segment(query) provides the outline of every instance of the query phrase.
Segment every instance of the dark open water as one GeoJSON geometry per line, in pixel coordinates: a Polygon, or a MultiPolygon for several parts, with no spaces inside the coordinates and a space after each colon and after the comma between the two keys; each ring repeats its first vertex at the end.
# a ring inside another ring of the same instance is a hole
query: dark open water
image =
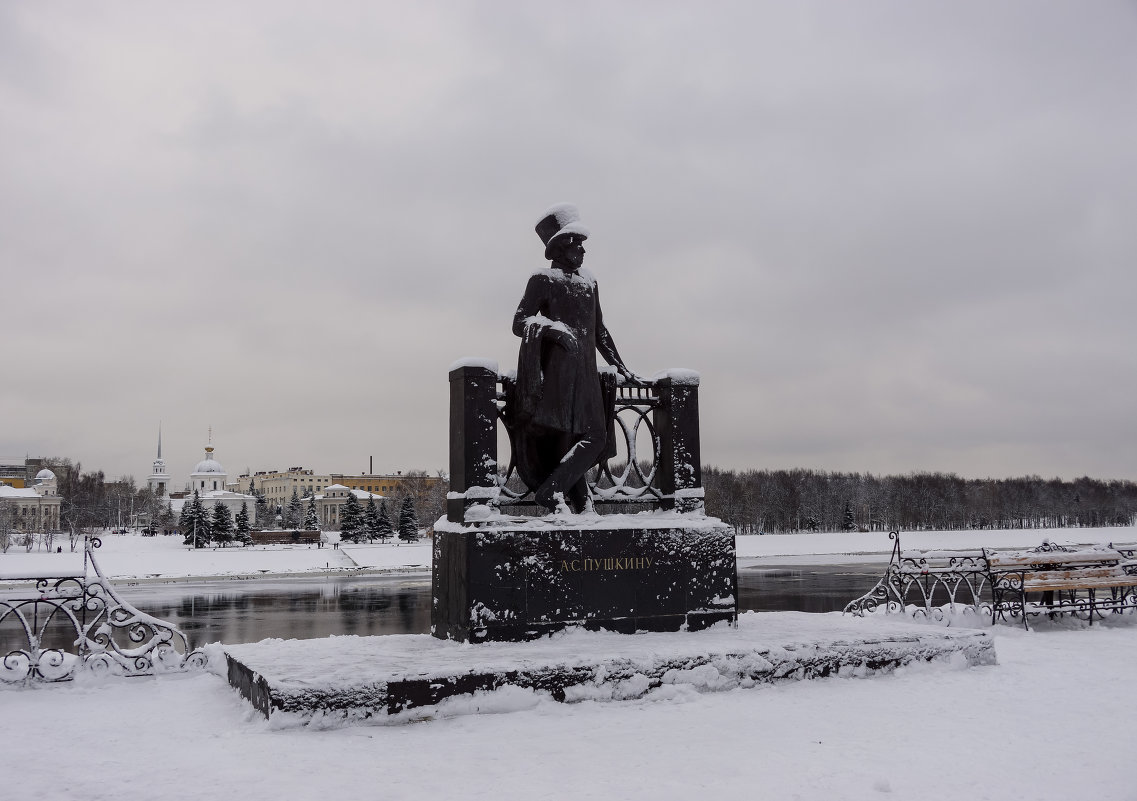
{"type": "MultiPolygon", "coordinates": [[[[215,581],[118,587],[123,597],[147,613],[174,621],[188,636],[193,647],[216,641],[232,644],[274,637],[305,639],[340,634],[369,635],[428,632],[430,620],[430,582],[427,576],[405,578],[332,576],[328,577],[215,581]]],[[[829,612],[841,610],[847,602],[869,590],[883,571],[884,563],[847,565],[781,565],[777,567],[741,569],[738,576],[740,610],[829,612]]]]}

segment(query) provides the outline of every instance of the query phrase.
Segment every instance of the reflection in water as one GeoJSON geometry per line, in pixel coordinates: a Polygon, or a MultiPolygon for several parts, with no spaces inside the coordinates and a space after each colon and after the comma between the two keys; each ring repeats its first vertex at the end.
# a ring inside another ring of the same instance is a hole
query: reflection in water
{"type": "Polygon", "coordinates": [[[743,569],[738,572],[739,609],[750,611],[799,611],[819,613],[841,611],[847,603],[869,591],[884,572],[886,564],[865,563],[846,565],[815,565],[801,566],[789,565],[772,568],[743,569]]]}
{"type": "MultiPolygon", "coordinates": [[[[231,644],[274,638],[308,639],[336,635],[373,635],[429,632],[430,618],[430,579],[426,575],[414,577],[327,577],[217,581],[123,586],[117,588],[123,598],[151,615],[170,620],[186,634],[192,647],[216,641],[231,644]]],[[[786,565],[775,568],[749,568],[738,571],[739,610],[828,612],[841,610],[845,604],[869,590],[884,570],[883,563],[832,566],[786,565]]],[[[4,632],[0,630],[0,646],[6,645],[4,632]]]]}
{"type": "Polygon", "coordinates": [[[428,632],[429,628],[429,579],[334,578],[212,582],[187,585],[124,588],[122,595],[145,612],[172,621],[187,635],[192,647],[216,641],[232,644],[271,638],[309,639],[334,635],[367,635],[428,632]]]}

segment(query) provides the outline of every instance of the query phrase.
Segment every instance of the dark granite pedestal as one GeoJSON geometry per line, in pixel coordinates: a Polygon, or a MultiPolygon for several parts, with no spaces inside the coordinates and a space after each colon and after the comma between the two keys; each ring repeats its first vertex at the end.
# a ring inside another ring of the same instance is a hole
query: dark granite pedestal
{"type": "Polygon", "coordinates": [[[343,636],[305,640],[271,640],[224,647],[229,681],[255,708],[281,726],[378,719],[401,723],[441,716],[519,709],[518,692],[565,701],[615,702],[665,693],[681,687],[693,692],[714,692],[829,676],[866,677],[889,672],[903,665],[931,663],[958,667],[996,664],[994,643],[989,632],[932,626],[904,619],[901,615],[864,617],[782,612],[740,614],[737,623],[684,634],[642,633],[632,636],[571,630],[526,642],[486,643],[475,646],[423,635],[343,636]],[[498,701],[493,698],[498,690],[508,690],[498,701]]]}
{"type": "Polygon", "coordinates": [[[571,626],[622,632],[695,630],[736,617],[735,543],[732,529],[713,518],[672,513],[655,516],[596,516],[574,523],[573,518],[493,521],[480,526],[439,522],[435,529],[432,590],[432,633],[439,638],[470,642],[527,640],[571,626]]]}

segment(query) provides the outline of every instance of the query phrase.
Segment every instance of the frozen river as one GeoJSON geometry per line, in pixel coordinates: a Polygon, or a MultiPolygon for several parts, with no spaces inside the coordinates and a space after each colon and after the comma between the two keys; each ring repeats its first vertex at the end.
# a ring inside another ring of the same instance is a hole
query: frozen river
{"type": "MultiPolygon", "coordinates": [[[[238,580],[185,581],[117,587],[123,597],[146,612],[173,621],[187,634],[193,647],[216,641],[233,644],[274,637],[305,639],[340,634],[369,635],[428,632],[430,619],[430,582],[428,574],[397,577],[347,576],[238,580]]],[[[839,610],[849,601],[868,590],[884,570],[883,562],[835,565],[780,564],[775,567],[743,567],[738,572],[740,610],[825,612],[839,610]]]]}

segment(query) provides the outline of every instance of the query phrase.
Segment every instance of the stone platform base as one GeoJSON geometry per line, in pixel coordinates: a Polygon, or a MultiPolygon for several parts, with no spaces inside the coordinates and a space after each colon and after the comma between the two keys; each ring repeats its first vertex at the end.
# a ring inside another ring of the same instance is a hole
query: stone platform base
{"type": "Polygon", "coordinates": [[[397,721],[429,718],[457,704],[459,712],[477,712],[484,694],[510,687],[550,696],[558,701],[631,699],[655,692],[667,685],[687,685],[706,692],[775,682],[833,676],[869,676],[912,663],[947,662],[959,667],[996,664],[993,641],[986,632],[819,614],[785,612],[741,614],[736,625],[725,623],[684,635],[643,633],[632,636],[575,629],[525,643],[466,644],[439,640],[428,635],[348,636],[311,640],[267,640],[260,643],[225,647],[229,682],[265,716],[299,725],[322,719],[356,721],[376,717],[397,721]]]}
{"type": "Polygon", "coordinates": [[[527,640],[572,626],[623,632],[696,630],[736,617],[735,541],[732,529],[713,517],[673,513],[637,515],[601,515],[511,519],[499,518],[474,526],[439,521],[435,526],[432,585],[432,633],[440,638],[471,642],[527,640]]]}

